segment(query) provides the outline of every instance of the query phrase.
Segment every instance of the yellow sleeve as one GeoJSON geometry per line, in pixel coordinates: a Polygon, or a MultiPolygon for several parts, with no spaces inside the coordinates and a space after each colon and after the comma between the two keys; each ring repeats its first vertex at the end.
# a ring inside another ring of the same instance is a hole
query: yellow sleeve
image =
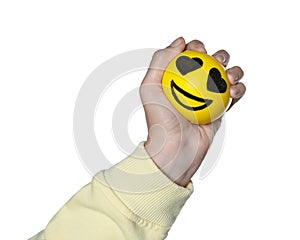
{"type": "Polygon", "coordinates": [[[91,183],[85,186],[68,201],[51,220],[44,230],[29,240],[97,240],[101,239],[108,240],[112,239],[125,240],[159,240],[164,239],[184,204],[194,190],[191,182],[184,188],[172,182],[158,169],[149,156],[144,148],[144,143],[140,143],[134,152],[128,157],[116,165],[107,170],[102,171],[95,175],[91,183]]]}

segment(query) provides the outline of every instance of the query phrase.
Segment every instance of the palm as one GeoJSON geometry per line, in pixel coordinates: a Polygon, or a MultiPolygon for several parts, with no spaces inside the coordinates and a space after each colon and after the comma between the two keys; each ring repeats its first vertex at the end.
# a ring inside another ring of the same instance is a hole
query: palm
{"type": "Polygon", "coordinates": [[[146,115],[146,119],[148,128],[148,148],[152,154],[152,158],[156,158],[156,163],[161,166],[172,169],[174,179],[179,178],[182,173],[187,169],[192,168],[196,171],[202,162],[209,147],[212,141],[218,122],[202,125],[193,124],[183,117],[171,104],[167,99],[160,85],[148,85],[143,87],[142,98],[146,115]],[[178,162],[176,159],[180,159],[184,157],[189,160],[180,162],[182,171],[176,173],[171,163],[178,162]],[[187,147],[187,142],[189,146],[188,152],[182,149],[187,147]]]}

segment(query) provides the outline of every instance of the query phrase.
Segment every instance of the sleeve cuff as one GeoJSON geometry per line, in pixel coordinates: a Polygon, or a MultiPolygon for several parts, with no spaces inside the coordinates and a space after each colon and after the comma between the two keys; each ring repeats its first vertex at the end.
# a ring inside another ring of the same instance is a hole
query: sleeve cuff
{"type": "Polygon", "coordinates": [[[144,147],[144,142],[141,142],[133,153],[128,157],[116,165],[107,170],[101,172],[94,177],[103,184],[105,184],[111,193],[128,209],[136,216],[140,218],[165,227],[171,227],[184,204],[193,192],[193,186],[191,182],[184,188],[174,183],[160,171],[146,151],[144,147]]]}

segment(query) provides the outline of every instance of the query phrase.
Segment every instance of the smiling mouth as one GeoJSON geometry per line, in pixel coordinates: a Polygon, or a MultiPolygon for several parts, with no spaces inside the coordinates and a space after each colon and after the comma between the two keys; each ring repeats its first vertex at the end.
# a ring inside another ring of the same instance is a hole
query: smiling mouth
{"type": "Polygon", "coordinates": [[[204,109],[210,105],[213,101],[209,99],[204,99],[193,95],[187,92],[181,88],[172,80],[171,83],[171,88],[172,94],[174,98],[177,102],[179,104],[183,107],[187,109],[192,111],[196,111],[204,109]],[[177,94],[176,95],[176,91],[188,98],[204,104],[194,107],[186,105],[180,101],[177,94]]]}

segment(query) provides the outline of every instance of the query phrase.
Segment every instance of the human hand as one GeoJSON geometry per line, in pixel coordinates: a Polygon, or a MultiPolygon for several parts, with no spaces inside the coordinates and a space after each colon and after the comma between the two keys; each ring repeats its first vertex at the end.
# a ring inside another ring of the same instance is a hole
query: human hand
{"type": "MultiPolygon", "coordinates": [[[[209,124],[201,125],[193,124],[184,118],[171,104],[166,97],[162,89],[161,82],[165,69],[173,58],[185,50],[191,50],[207,53],[203,43],[195,39],[187,44],[183,38],[177,38],[171,45],[164,49],[159,50],[154,54],[150,65],[140,87],[140,94],[144,107],[148,129],[148,137],[144,147],[157,166],[174,182],[181,186],[186,186],[194,174],[200,166],[213,140],[214,136],[221,124],[221,118],[209,124]]],[[[240,67],[236,66],[226,70],[228,78],[230,82],[230,94],[232,101],[230,108],[243,96],[246,90],[245,85],[239,82],[243,76],[243,72],[240,67]]],[[[229,61],[229,55],[225,50],[221,50],[212,55],[215,58],[226,68],[229,61]]]]}

